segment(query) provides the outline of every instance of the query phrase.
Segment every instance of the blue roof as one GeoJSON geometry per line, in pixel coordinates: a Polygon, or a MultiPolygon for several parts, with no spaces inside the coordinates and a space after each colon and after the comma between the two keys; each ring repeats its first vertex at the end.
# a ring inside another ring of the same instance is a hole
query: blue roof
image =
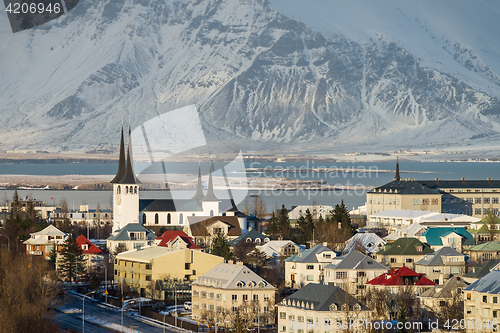
{"type": "Polygon", "coordinates": [[[434,246],[438,246],[447,245],[442,243],[441,237],[445,236],[452,232],[456,233],[460,235],[465,239],[462,245],[474,245],[474,238],[465,228],[461,227],[433,227],[425,231],[422,235],[426,237],[426,241],[429,245],[434,246]]]}
{"type": "Polygon", "coordinates": [[[272,241],[272,237],[266,236],[254,229],[252,229],[245,234],[229,242],[230,247],[231,246],[236,246],[242,239],[246,239],[250,238],[254,243],[257,238],[259,238],[261,243],[265,243],[265,239],[267,238],[272,241]]]}

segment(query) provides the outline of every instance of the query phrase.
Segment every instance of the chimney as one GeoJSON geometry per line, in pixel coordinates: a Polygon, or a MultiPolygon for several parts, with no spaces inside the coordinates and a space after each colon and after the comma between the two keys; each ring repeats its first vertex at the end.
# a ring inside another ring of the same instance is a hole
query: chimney
{"type": "Polygon", "coordinates": [[[394,276],[394,268],[391,268],[390,273],[391,277],[394,276]]]}
{"type": "Polygon", "coordinates": [[[243,262],[239,261],[237,261],[236,264],[238,266],[242,266],[243,264],[243,262]]]}
{"type": "Polygon", "coordinates": [[[488,177],[487,180],[487,181],[491,181],[493,179],[488,177]]]}
{"type": "Polygon", "coordinates": [[[467,179],[465,178],[461,178],[461,181],[465,181],[467,179]]]}
{"type": "Polygon", "coordinates": [[[435,181],[439,181],[439,177],[438,179],[436,176],[435,181]]]}
{"type": "Polygon", "coordinates": [[[323,242],[322,245],[326,247],[328,246],[328,243],[327,242],[323,242]]]}

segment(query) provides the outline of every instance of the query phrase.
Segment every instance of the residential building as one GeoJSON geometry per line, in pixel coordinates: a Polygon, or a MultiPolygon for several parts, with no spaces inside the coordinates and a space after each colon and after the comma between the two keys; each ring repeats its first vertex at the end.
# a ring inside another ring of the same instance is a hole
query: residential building
{"type": "MultiPolygon", "coordinates": [[[[75,240],[80,247],[86,261],[87,272],[101,272],[106,269],[109,262],[109,253],[105,250],[98,247],[91,242],[85,237],[85,236],[81,235],[75,240]]],[[[110,279],[112,272],[109,272],[110,279]]]]}
{"type": "Polygon", "coordinates": [[[466,248],[463,249],[463,253],[469,255],[471,259],[477,261],[481,263],[493,259],[500,259],[500,241],[492,241],[485,243],[466,248]]]}
{"type": "Polygon", "coordinates": [[[476,222],[471,224],[469,231],[474,237],[477,244],[490,241],[499,241],[500,229],[500,218],[497,216],[488,216],[476,222]]]}
{"type": "Polygon", "coordinates": [[[239,237],[243,234],[237,216],[216,216],[209,218],[192,216],[187,219],[188,223],[184,227],[184,232],[190,237],[194,238],[197,246],[204,247],[209,247],[211,243],[212,238],[219,233],[224,234],[230,241],[239,237]]]}
{"type": "Polygon", "coordinates": [[[463,277],[464,280],[470,283],[476,281],[484,276],[493,270],[500,270],[500,259],[492,259],[480,265],[469,268],[469,272],[466,273],[463,277]]]}
{"type": "Polygon", "coordinates": [[[450,247],[443,247],[433,253],[425,254],[423,259],[415,262],[415,271],[419,273],[423,273],[437,284],[442,284],[453,276],[456,275],[461,275],[465,273],[465,255],[450,247]]]}
{"type": "Polygon", "coordinates": [[[451,302],[453,302],[454,298],[457,297],[456,292],[461,300],[463,296],[462,295],[462,290],[469,285],[462,277],[454,276],[445,282],[447,283],[441,285],[437,285],[429,289],[420,295],[419,296],[422,305],[427,309],[434,312],[434,313],[438,312],[440,307],[445,306],[451,302]]]}
{"type": "Polygon", "coordinates": [[[180,280],[193,281],[210,270],[218,264],[224,262],[223,258],[199,251],[190,249],[185,249],[169,248],[161,246],[149,246],[146,247],[120,253],[115,257],[114,276],[115,282],[120,283],[124,282],[137,291],[140,289],[142,295],[148,295],[156,299],[164,299],[168,291],[161,288],[162,282],[167,282],[171,280],[180,280]]]}
{"type": "Polygon", "coordinates": [[[395,229],[392,233],[385,237],[383,238],[388,242],[392,242],[400,238],[418,238],[426,231],[428,227],[422,225],[421,223],[416,222],[406,227],[398,229],[395,229]]]}
{"type": "Polygon", "coordinates": [[[307,250],[302,251],[290,257],[285,260],[285,284],[293,288],[299,288],[309,283],[324,283],[324,266],[331,263],[332,259],[336,257],[337,253],[323,245],[319,244],[307,250]]]}
{"type": "Polygon", "coordinates": [[[461,253],[463,246],[474,246],[474,238],[465,228],[461,227],[441,227],[437,228],[433,227],[427,230],[418,237],[421,241],[430,245],[433,250],[437,250],[444,247],[450,247],[455,249],[461,253]]]}
{"type": "Polygon", "coordinates": [[[182,249],[186,248],[196,250],[201,250],[201,248],[197,246],[192,238],[190,237],[183,231],[167,230],[161,236],[157,237],[154,241],[155,245],[161,246],[169,248],[182,248],[182,249]]]}
{"type": "Polygon", "coordinates": [[[243,240],[248,243],[252,243],[256,245],[260,245],[264,243],[267,243],[272,240],[272,238],[261,233],[254,229],[252,229],[246,233],[241,236],[234,239],[229,242],[229,245],[232,247],[236,246],[241,240],[243,240]]]}
{"type": "Polygon", "coordinates": [[[326,332],[340,332],[348,329],[350,321],[365,320],[370,317],[371,310],[363,303],[347,293],[338,286],[309,283],[279,303],[277,307],[278,316],[278,332],[283,333],[326,332]]]}
{"type": "Polygon", "coordinates": [[[387,242],[374,233],[357,233],[345,242],[344,252],[346,253],[351,251],[355,249],[363,249],[367,254],[375,253],[382,249],[387,242]]]}
{"type": "Polygon", "coordinates": [[[326,218],[326,216],[330,216],[334,209],[332,206],[316,205],[302,205],[296,206],[289,212],[289,219],[296,220],[300,217],[306,215],[308,209],[311,214],[313,219],[319,219],[319,217],[326,218]]]}
{"type": "Polygon", "coordinates": [[[473,328],[467,327],[467,332],[498,332],[498,321],[500,318],[500,305],[499,301],[500,297],[500,271],[494,270],[463,289],[464,305],[464,318],[466,323],[470,322],[474,323],[473,328]]]}
{"type": "Polygon", "coordinates": [[[264,244],[256,246],[256,248],[265,254],[269,258],[276,258],[280,257],[284,258],[288,258],[306,249],[304,245],[299,245],[289,240],[272,240],[264,244]]]}
{"type": "Polygon", "coordinates": [[[67,234],[61,231],[52,225],[50,225],[39,232],[31,233],[29,239],[24,242],[26,246],[26,254],[41,256],[47,259],[49,257],[50,253],[55,245],[59,248],[65,241],[68,236],[67,234]]]}
{"type": "Polygon", "coordinates": [[[121,251],[127,251],[147,246],[153,244],[156,237],[153,231],[145,228],[138,223],[129,223],[121,229],[114,231],[112,235],[107,238],[106,243],[106,247],[110,253],[114,253],[117,247],[119,247],[121,251]]]}
{"type": "Polygon", "coordinates": [[[402,237],[391,243],[386,244],[383,250],[381,250],[374,255],[375,259],[384,265],[394,268],[405,266],[412,268],[414,268],[414,263],[422,259],[425,254],[433,253],[434,252],[428,244],[423,243],[419,240],[415,238],[408,238],[402,237]]]}
{"type": "Polygon", "coordinates": [[[374,259],[356,250],[352,250],[352,251],[344,255],[332,259],[332,263],[324,266],[324,283],[338,286],[349,293],[355,295],[362,293],[365,288],[366,281],[371,280],[380,275],[388,272],[388,268],[374,260],[374,259]]]}
{"type": "Polygon", "coordinates": [[[423,294],[426,291],[437,284],[426,277],[425,274],[418,273],[405,266],[402,267],[397,269],[391,268],[389,273],[384,273],[377,277],[371,280],[366,282],[367,287],[382,288],[388,289],[391,294],[400,294],[401,288],[411,287],[417,295],[423,294]]]}
{"type": "Polygon", "coordinates": [[[192,283],[192,319],[204,322],[210,321],[210,318],[216,318],[218,327],[226,327],[232,325],[232,321],[226,323],[227,315],[231,315],[238,311],[244,319],[250,321],[256,326],[274,323],[275,287],[270,284],[244,265],[236,265],[225,263],[220,263],[204,274],[192,283]]]}

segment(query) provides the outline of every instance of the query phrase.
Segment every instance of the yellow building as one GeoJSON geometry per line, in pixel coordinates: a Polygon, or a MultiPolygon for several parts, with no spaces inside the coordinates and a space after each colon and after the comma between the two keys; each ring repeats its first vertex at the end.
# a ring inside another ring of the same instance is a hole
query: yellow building
{"type": "MultiPolygon", "coordinates": [[[[134,289],[139,290],[139,287],[142,295],[152,295],[155,286],[157,281],[170,280],[188,280],[193,281],[210,270],[218,264],[223,262],[224,258],[201,252],[197,250],[185,249],[175,249],[158,246],[152,246],[121,253],[116,256],[114,270],[114,281],[121,283],[126,283],[134,289]]],[[[159,297],[155,294],[155,298],[163,298],[161,293],[159,297]]]]}
{"type": "Polygon", "coordinates": [[[246,266],[221,263],[192,283],[192,311],[193,319],[209,323],[210,326],[215,325],[214,318],[217,318],[217,325],[220,327],[232,325],[235,313],[239,311],[241,317],[248,323],[254,323],[249,326],[262,326],[270,323],[274,323],[274,310],[275,304],[274,300],[275,292],[275,287],[270,284],[248,268],[246,266]]]}
{"type": "Polygon", "coordinates": [[[467,332],[498,332],[498,322],[500,319],[500,271],[493,270],[482,278],[463,289],[464,301],[464,318],[467,325],[467,332]]]}

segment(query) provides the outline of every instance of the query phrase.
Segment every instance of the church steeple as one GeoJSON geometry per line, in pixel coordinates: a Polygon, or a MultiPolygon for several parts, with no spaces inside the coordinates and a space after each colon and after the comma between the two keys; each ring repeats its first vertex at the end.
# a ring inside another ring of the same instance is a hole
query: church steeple
{"type": "Polygon", "coordinates": [[[120,146],[119,161],[118,170],[116,175],[112,181],[110,182],[113,183],[118,183],[122,179],[125,174],[126,165],[125,158],[125,147],[124,142],[123,127],[122,125],[121,136],[120,146]]]}
{"type": "Polygon", "coordinates": [[[124,176],[120,179],[119,183],[124,184],[138,184],[140,183],[136,177],[133,168],[132,144],[131,137],[131,129],[129,128],[128,148],[127,155],[127,159],[125,172],[124,176]]]}
{"type": "Polygon", "coordinates": [[[399,169],[399,161],[397,156],[396,172],[395,176],[393,180],[396,181],[401,181],[399,169]]]}
{"type": "Polygon", "coordinates": [[[212,166],[210,162],[210,167],[209,180],[207,192],[206,196],[204,197],[203,201],[219,201],[214,192],[213,186],[212,173],[212,166]]]}
{"type": "Polygon", "coordinates": [[[193,195],[192,200],[201,201],[205,196],[203,192],[202,186],[201,175],[201,166],[199,166],[198,178],[196,188],[196,192],[194,196],[193,195]]]}

